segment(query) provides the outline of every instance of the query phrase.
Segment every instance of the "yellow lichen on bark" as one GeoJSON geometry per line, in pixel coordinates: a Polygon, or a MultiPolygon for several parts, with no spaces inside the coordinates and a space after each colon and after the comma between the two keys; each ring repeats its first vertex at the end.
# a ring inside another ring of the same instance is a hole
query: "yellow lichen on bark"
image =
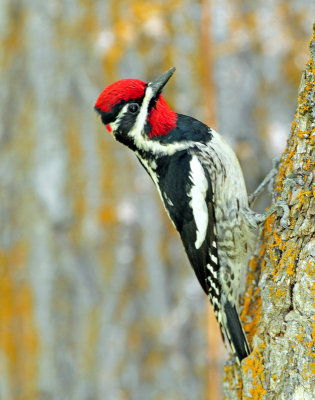
{"type": "Polygon", "coordinates": [[[263,395],[267,392],[263,385],[265,381],[264,368],[264,362],[262,352],[264,348],[264,344],[261,344],[260,347],[256,347],[253,352],[245,361],[242,368],[244,372],[251,372],[253,378],[253,382],[252,387],[250,390],[250,396],[243,396],[244,400],[263,400],[263,395]]]}

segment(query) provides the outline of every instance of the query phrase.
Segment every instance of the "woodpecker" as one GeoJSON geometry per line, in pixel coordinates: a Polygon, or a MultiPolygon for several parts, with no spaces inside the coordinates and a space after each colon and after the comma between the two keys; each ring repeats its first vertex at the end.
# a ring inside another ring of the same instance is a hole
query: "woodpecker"
{"type": "Polygon", "coordinates": [[[179,234],[191,265],[204,291],[212,304],[225,343],[229,343],[232,350],[239,362],[250,354],[250,349],[238,313],[238,301],[240,286],[252,237],[252,228],[257,227],[258,223],[249,207],[247,193],[241,168],[233,151],[218,133],[203,123],[189,116],[176,113],[169,107],[161,93],[163,88],[176,69],[172,68],[148,84],[138,79],[124,79],[111,84],[102,91],[95,104],[95,110],[100,114],[102,122],[113,137],[133,151],[154,182],[168,215],[179,234]]]}

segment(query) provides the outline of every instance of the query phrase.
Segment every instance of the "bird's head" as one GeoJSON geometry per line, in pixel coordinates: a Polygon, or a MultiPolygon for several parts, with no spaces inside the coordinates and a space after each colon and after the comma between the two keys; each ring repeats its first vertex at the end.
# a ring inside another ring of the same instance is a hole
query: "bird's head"
{"type": "Polygon", "coordinates": [[[175,71],[175,68],[172,68],[148,84],[138,79],[125,79],[115,82],[104,89],[98,98],[95,105],[95,109],[101,116],[102,121],[106,128],[116,139],[134,150],[139,149],[145,150],[148,146],[149,142],[166,135],[176,126],[177,114],[169,108],[161,93],[163,88],[175,71]]]}

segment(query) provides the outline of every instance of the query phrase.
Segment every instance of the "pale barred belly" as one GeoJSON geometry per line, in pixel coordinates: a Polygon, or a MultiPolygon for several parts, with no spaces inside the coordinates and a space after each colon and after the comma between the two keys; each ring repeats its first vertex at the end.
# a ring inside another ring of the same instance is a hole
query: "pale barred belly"
{"type": "Polygon", "coordinates": [[[252,247],[253,239],[253,234],[248,225],[243,218],[242,211],[237,208],[235,204],[220,203],[216,205],[216,221],[218,254],[220,261],[220,279],[221,283],[224,288],[224,292],[237,303],[238,296],[240,289],[242,277],[244,277],[245,270],[249,251],[252,247]]]}
{"type": "Polygon", "coordinates": [[[217,240],[220,245],[219,248],[225,252],[230,258],[238,262],[239,262],[245,259],[251,245],[252,239],[252,234],[242,215],[241,211],[230,207],[229,208],[225,205],[216,204],[215,212],[217,232],[217,240]]]}

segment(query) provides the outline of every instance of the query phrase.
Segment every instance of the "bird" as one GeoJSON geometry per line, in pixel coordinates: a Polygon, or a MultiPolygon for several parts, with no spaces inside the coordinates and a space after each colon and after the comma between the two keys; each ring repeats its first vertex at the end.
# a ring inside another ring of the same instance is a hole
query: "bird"
{"type": "Polygon", "coordinates": [[[116,140],[133,151],[140,162],[151,178],[156,187],[167,214],[179,234],[190,263],[203,290],[209,299],[220,327],[224,344],[229,344],[238,364],[250,354],[250,348],[239,315],[239,295],[241,282],[245,275],[246,261],[254,238],[253,231],[261,221],[249,207],[247,192],[241,167],[234,152],[220,134],[197,119],[173,111],[162,95],[162,90],[176,70],[174,67],[148,83],[138,79],[122,79],[107,86],[100,94],[94,106],[107,130],[116,140]]]}

